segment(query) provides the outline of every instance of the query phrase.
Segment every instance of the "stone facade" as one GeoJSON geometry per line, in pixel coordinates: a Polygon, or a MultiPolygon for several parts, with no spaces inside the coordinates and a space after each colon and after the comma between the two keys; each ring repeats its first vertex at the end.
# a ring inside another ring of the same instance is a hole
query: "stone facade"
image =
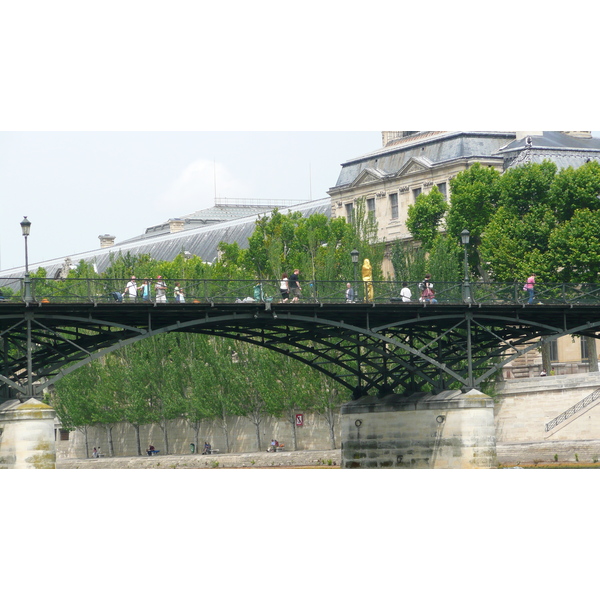
{"type": "Polygon", "coordinates": [[[535,377],[530,379],[505,382],[496,385],[495,406],[496,434],[499,443],[521,443],[550,441],[600,440],[600,411],[596,410],[597,403],[590,404],[572,418],[549,432],[544,431],[546,424],[600,388],[600,373],[590,373],[568,376],[535,377]]]}
{"type": "MultiPolygon", "coordinates": [[[[339,461],[341,445],[344,467],[381,468],[484,468],[500,464],[541,461],[552,462],[556,455],[561,462],[592,462],[600,460],[600,401],[595,401],[549,432],[544,431],[547,423],[595,391],[600,388],[600,373],[513,380],[498,384],[493,399],[478,393],[447,392],[436,399],[423,395],[409,399],[391,395],[381,401],[369,397],[347,403],[336,421],[336,450],[328,458],[339,461]]],[[[158,455],[158,466],[149,456],[137,457],[134,430],[129,424],[117,424],[113,430],[114,448],[117,462],[111,463],[99,458],[93,468],[152,468],[156,467],[193,468],[211,467],[218,463],[221,467],[268,466],[291,466],[301,464],[304,459],[287,456],[289,452],[277,453],[277,461],[264,451],[265,460],[256,459],[256,438],[254,426],[246,419],[236,417],[229,420],[231,450],[238,458],[227,459],[222,429],[207,424],[200,432],[200,445],[207,439],[220,453],[214,456],[181,458],[190,454],[190,443],[194,443],[194,433],[183,420],[171,421],[168,430],[172,456],[158,455]]],[[[305,414],[303,427],[297,429],[298,449],[305,452],[328,452],[331,446],[327,423],[317,415],[305,414]]],[[[86,457],[83,433],[70,432],[70,439],[56,442],[58,461],[66,468],[85,468],[80,461],[86,457]]],[[[286,421],[267,418],[261,426],[261,452],[267,448],[272,437],[284,442],[292,450],[291,425],[286,421]]],[[[162,432],[158,426],[143,426],[141,433],[142,448],[151,444],[162,450],[162,432]]],[[[100,447],[103,454],[108,456],[106,432],[100,428],[88,428],[88,443],[90,454],[93,447],[100,447]]],[[[324,455],[315,454],[314,465],[324,455]]]]}
{"type": "MultiPolygon", "coordinates": [[[[410,240],[411,236],[406,226],[408,210],[420,193],[429,193],[435,185],[449,199],[449,181],[476,162],[501,171],[503,167],[503,158],[494,154],[497,150],[515,139],[515,132],[383,132],[384,148],[343,164],[337,184],[328,191],[332,204],[332,217],[351,218],[355,202],[359,197],[367,200],[367,209],[372,212],[378,224],[378,238],[387,242],[398,240],[410,240]]],[[[383,267],[391,273],[391,265],[386,262],[383,267]]]]}
{"type": "Polygon", "coordinates": [[[22,403],[16,400],[10,400],[0,405],[0,469],[55,469],[56,453],[53,435],[55,412],[51,407],[33,398],[32,398],[22,403]]]}
{"type": "Polygon", "coordinates": [[[490,397],[476,390],[463,394],[458,391],[451,391],[436,395],[418,394],[408,397],[393,395],[380,399],[368,396],[345,404],[342,408],[342,467],[347,468],[433,468],[439,469],[476,468],[491,468],[496,466],[496,445],[493,412],[493,402],[490,397]]]}
{"type": "MultiPolygon", "coordinates": [[[[286,448],[293,449],[292,425],[286,420],[266,417],[260,425],[260,448],[257,448],[256,427],[245,417],[228,417],[229,453],[254,452],[267,449],[272,438],[284,443],[286,448]]],[[[76,459],[91,456],[93,447],[100,448],[100,452],[106,456],[110,455],[107,432],[103,427],[89,427],[87,432],[88,452],[86,453],[84,432],[78,430],[69,432],[68,439],[61,440],[60,424],[56,421],[56,450],[58,459],[76,459]]],[[[297,450],[322,450],[331,448],[329,427],[325,419],[315,414],[305,413],[302,427],[296,427],[297,450]]],[[[191,453],[190,444],[195,443],[195,432],[184,419],[176,419],[168,422],[167,431],[170,454],[182,455],[191,453]]],[[[113,428],[112,433],[114,456],[136,456],[138,452],[134,427],[127,423],[118,423],[113,428]]],[[[216,423],[204,423],[200,430],[198,442],[200,451],[206,440],[221,454],[228,452],[224,430],[216,423]]],[[[142,425],[139,430],[142,452],[151,444],[161,451],[161,455],[165,454],[162,429],[157,425],[142,425]]],[[[340,448],[340,418],[337,414],[334,425],[335,443],[336,448],[340,448]]]]}
{"type": "Polygon", "coordinates": [[[200,455],[134,456],[109,458],[105,457],[96,459],[62,459],[57,462],[57,469],[210,469],[223,468],[227,469],[236,468],[301,468],[305,467],[328,468],[339,468],[341,463],[340,450],[318,450],[291,452],[286,451],[273,453],[272,452],[225,454],[219,454],[206,456],[200,455]]]}
{"type": "Polygon", "coordinates": [[[600,372],[587,374],[541,377],[503,382],[497,385],[495,397],[495,417],[498,459],[500,463],[507,463],[543,461],[553,462],[556,455],[560,461],[581,461],[594,462],[600,459],[600,400],[594,401],[550,431],[545,430],[546,424],[566,411],[600,388],[600,372]]]}

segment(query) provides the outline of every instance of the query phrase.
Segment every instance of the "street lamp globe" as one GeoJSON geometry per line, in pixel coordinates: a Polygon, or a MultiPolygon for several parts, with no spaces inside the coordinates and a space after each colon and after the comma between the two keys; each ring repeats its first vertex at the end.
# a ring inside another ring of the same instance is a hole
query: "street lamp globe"
{"type": "Polygon", "coordinates": [[[20,224],[22,229],[22,233],[24,237],[25,245],[25,274],[23,282],[24,286],[24,299],[26,303],[32,301],[31,286],[31,281],[29,276],[28,259],[28,247],[27,242],[30,231],[31,223],[25,215],[23,220],[20,224]]]}
{"type": "Polygon", "coordinates": [[[470,232],[466,229],[465,229],[461,232],[461,236],[462,244],[464,245],[468,245],[470,240],[470,232]]]}
{"type": "Polygon", "coordinates": [[[29,235],[30,231],[31,223],[27,218],[27,216],[25,216],[23,220],[20,224],[20,225],[22,229],[22,235],[26,237],[29,235]]]}

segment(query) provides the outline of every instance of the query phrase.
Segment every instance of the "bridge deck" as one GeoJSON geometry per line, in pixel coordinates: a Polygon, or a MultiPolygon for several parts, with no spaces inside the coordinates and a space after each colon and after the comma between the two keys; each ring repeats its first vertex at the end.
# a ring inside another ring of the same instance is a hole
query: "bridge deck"
{"type": "Polygon", "coordinates": [[[182,331],[234,338],[284,353],[329,375],[356,393],[375,390],[381,393],[399,389],[416,391],[424,385],[445,390],[451,380],[465,387],[478,387],[517,355],[539,347],[542,335],[548,340],[568,334],[598,337],[600,326],[600,305],[591,303],[551,304],[496,303],[492,304],[439,303],[323,303],[304,301],[296,303],[258,302],[128,303],[34,303],[10,302],[0,303],[0,335],[4,344],[0,382],[24,394],[41,391],[72,370],[115,349],[159,333],[182,331]]]}

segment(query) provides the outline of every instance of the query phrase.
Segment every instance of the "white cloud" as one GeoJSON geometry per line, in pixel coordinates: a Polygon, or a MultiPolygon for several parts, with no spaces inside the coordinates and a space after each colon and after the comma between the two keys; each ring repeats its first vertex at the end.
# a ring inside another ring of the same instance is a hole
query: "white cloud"
{"type": "Polygon", "coordinates": [[[226,167],[220,163],[203,159],[199,159],[189,165],[173,183],[161,199],[157,203],[157,208],[164,210],[165,204],[171,212],[170,217],[179,216],[213,206],[215,197],[242,198],[248,195],[247,187],[230,174],[226,167]]]}

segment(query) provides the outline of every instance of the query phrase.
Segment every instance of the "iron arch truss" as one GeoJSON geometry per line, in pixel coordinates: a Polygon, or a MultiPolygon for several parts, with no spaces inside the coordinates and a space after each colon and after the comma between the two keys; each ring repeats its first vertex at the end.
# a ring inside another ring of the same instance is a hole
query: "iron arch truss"
{"type": "Polygon", "coordinates": [[[340,382],[357,397],[365,393],[411,392],[428,389],[438,391],[451,387],[478,388],[517,356],[538,348],[542,343],[569,334],[597,337],[600,329],[600,307],[596,305],[533,305],[514,304],[486,305],[401,303],[397,304],[274,304],[259,302],[255,303],[133,304],[79,304],[0,305],[0,337],[2,341],[1,384],[14,395],[37,396],[63,376],[104,354],[156,334],[180,331],[231,338],[280,352],[307,364],[340,382]]]}

